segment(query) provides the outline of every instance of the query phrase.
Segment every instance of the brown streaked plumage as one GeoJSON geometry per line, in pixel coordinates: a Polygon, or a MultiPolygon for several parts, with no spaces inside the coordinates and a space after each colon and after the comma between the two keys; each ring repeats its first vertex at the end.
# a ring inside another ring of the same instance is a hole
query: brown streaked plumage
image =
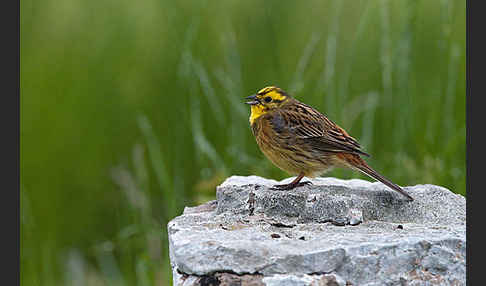
{"type": "Polygon", "coordinates": [[[252,131],[261,150],[271,162],[281,169],[298,177],[289,184],[273,186],[276,189],[289,190],[310,182],[299,182],[304,177],[314,177],[322,174],[335,167],[348,168],[357,170],[384,184],[408,198],[410,201],[414,199],[401,188],[371,168],[360,156],[370,156],[361,150],[360,144],[343,129],[313,108],[293,98],[284,91],[277,87],[271,86],[260,90],[257,94],[247,97],[247,104],[251,105],[250,123],[252,131]]]}

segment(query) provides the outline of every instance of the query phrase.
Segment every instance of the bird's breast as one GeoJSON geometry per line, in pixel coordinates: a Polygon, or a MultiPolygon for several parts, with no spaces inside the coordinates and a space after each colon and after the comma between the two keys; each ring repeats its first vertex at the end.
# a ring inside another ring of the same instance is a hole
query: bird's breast
{"type": "Polygon", "coordinates": [[[332,165],[332,161],[329,153],[316,152],[312,147],[303,140],[297,138],[286,130],[285,120],[276,116],[265,115],[255,120],[251,127],[256,140],[259,147],[262,152],[274,165],[287,172],[296,175],[303,172],[307,176],[311,176],[314,174],[319,174],[329,169],[332,165]]]}

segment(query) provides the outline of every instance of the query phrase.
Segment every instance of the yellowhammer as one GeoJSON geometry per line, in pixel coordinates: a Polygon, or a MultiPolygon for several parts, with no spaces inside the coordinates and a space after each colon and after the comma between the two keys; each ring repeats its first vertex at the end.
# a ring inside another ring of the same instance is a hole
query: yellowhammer
{"type": "Polygon", "coordinates": [[[343,129],[315,109],[297,100],[278,87],[270,86],[262,89],[256,94],[246,98],[251,106],[250,124],[252,131],[261,150],[271,162],[284,171],[297,176],[295,180],[288,184],[274,186],[273,189],[289,190],[310,182],[299,182],[304,177],[316,177],[335,167],[348,168],[359,171],[379,181],[408,198],[410,200],[414,200],[403,189],[384,177],[374,170],[362,159],[361,155],[369,156],[368,154],[360,150],[360,144],[343,129]]]}

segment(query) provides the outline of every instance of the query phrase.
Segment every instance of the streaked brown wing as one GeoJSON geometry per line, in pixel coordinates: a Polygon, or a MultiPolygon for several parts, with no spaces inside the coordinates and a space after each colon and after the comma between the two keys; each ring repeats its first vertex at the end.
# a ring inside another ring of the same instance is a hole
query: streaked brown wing
{"type": "Polygon", "coordinates": [[[361,146],[355,139],[348,135],[346,131],[327,118],[316,110],[309,106],[299,102],[298,104],[294,104],[286,108],[282,108],[274,113],[271,122],[274,130],[279,136],[303,140],[310,145],[312,149],[318,150],[324,152],[344,152],[369,156],[370,155],[360,150],[361,146]]]}

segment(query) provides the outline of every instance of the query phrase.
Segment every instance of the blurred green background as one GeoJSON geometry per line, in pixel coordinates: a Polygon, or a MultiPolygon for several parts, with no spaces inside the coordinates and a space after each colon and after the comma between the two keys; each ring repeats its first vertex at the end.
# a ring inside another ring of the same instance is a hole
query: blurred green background
{"type": "MultiPolygon", "coordinates": [[[[258,175],[276,179],[288,177],[262,156],[248,126],[249,109],[242,98],[268,85],[276,85],[288,91],[298,99],[314,106],[348,131],[372,156],[367,162],[399,185],[438,184],[465,196],[465,52],[465,2],[448,0],[406,1],[205,1],[21,0],[21,285],[169,285],[171,281],[165,225],[187,205],[195,205],[215,198],[215,187],[230,175],[258,175]]],[[[329,176],[368,179],[357,173],[335,169],[329,176]]]]}

